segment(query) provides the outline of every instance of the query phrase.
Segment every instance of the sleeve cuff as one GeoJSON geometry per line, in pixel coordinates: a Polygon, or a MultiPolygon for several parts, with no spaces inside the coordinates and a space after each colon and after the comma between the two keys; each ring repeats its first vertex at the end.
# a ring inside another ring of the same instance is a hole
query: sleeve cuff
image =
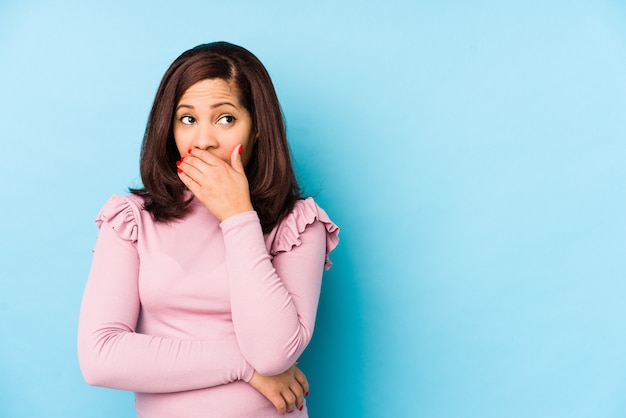
{"type": "Polygon", "coordinates": [[[220,223],[220,227],[224,234],[243,225],[251,223],[260,223],[259,218],[256,211],[249,211],[247,212],[243,212],[236,215],[230,217],[224,220],[220,223]]]}

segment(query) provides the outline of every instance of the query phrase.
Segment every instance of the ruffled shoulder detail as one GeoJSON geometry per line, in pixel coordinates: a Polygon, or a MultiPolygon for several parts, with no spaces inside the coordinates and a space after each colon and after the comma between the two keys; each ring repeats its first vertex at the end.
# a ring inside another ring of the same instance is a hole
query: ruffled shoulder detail
{"type": "Polygon", "coordinates": [[[117,195],[113,195],[100,211],[95,221],[96,224],[100,229],[105,222],[114,230],[118,233],[121,238],[127,241],[136,242],[138,234],[138,226],[134,210],[133,205],[128,197],[124,197],[117,195]]]}
{"type": "Polygon", "coordinates": [[[329,269],[332,264],[329,258],[329,254],[337,245],[339,241],[339,227],[334,223],[330,219],[326,213],[311,197],[297,201],[291,213],[284,218],[282,222],[273,229],[266,237],[266,241],[270,254],[274,257],[277,253],[290,251],[293,248],[301,245],[300,235],[308,226],[318,221],[324,224],[327,232],[326,237],[326,250],[325,269],[329,269]]]}

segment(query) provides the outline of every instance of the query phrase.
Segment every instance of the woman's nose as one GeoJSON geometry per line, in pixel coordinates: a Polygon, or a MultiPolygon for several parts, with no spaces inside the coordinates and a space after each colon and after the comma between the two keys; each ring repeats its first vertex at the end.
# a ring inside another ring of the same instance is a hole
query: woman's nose
{"type": "Polygon", "coordinates": [[[194,138],[193,144],[192,144],[194,148],[208,150],[206,149],[216,148],[219,144],[214,131],[209,127],[201,127],[194,138]]]}

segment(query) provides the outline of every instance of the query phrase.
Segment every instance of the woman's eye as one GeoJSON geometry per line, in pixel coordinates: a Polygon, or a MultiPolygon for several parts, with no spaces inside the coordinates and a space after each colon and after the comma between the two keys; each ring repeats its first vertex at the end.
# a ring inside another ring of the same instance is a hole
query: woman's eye
{"type": "Polygon", "coordinates": [[[194,123],[195,123],[195,119],[191,116],[185,115],[187,116],[182,116],[180,119],[181,123],[182,123],[186,125],[190,125],[194,123]]]}
{"type": "Polygon", "coordinates": [[[226,125],[231,124],[235,121],[235,117],[231,115],[225,115],[218,119],[217,124],[220,125],[226,125]]]}

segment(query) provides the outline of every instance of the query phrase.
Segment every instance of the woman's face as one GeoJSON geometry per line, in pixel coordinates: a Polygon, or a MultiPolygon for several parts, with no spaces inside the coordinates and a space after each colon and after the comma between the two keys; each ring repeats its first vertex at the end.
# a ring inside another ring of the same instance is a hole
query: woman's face
{"type": "Polygon", "coordinates": [[[173,131],[176,145],[182,158],[187,156],[190,148],[204,149],[209,151],[222,160],[229,163],[233,151],[239,144],[243,145],[242,160],[245,166],[248,162],[256,136],[252,126],[252,120],[250,114],[240,103],[237,92],[229,83],[221,79],[205,79],[194,84],[185,91],[177,105],[173,123],[173,131]]]}

